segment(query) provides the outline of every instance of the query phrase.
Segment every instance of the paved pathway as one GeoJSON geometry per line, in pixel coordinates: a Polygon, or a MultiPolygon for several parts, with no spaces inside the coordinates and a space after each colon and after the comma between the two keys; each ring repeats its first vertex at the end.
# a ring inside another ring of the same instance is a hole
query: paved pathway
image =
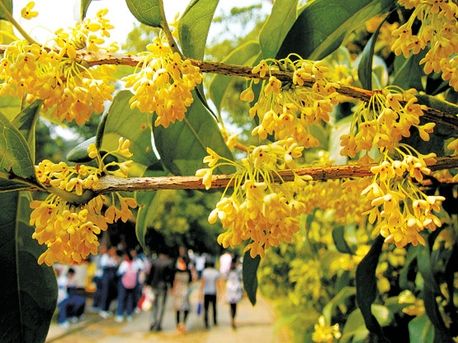
{"type": "MultiPolygon", "coordinates": [[[[183,334],[178,333],[175,328],[175,317],[172,306],[172,299],[169,295],[167,303],[167,310],[164,317],[163,331],[159,333],[148,331],[150,323],[150,312],[144,312],[137,314],[131,322],[116,323],[113,318],[103,319],[96,314],[87,314],[85,320],[66,329],[61,328],[55,324],[52,324],[48,335],[47,342],[70,343],[95,343],[148,342],[167,343],[171,342],[194,343],[235,343],[239,342],[260,343],[282,343],[288,341],[279,337],[273,325],[274,316],[270,306],[264,299],[259,298],[257,304],[254,308],[245,297],[239,304],[237,316],[237,329],[233,330],[230,325],[229,305],[221,301],[218,305],[218,315],[219,325],[208,330],[204,328],[202,315],[197,317],[195,308],[188,318],[187,327],[187,332],[183,334]]],[[[196,290],[191,297],[196,305],[196,290]]]]}

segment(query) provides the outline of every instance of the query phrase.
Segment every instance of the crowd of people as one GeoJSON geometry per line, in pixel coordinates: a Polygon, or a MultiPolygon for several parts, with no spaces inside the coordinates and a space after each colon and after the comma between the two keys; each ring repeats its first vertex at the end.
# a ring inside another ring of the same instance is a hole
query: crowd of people
{"type": "MultiPolygon", "coordinates": [[[[100,252],[90,264],[94,270],[91,278],[96,287],[92,295],[92,310],[105,319],[114,315],[115,322],[132,321],[135,313],[144,310],[152,311],[150,331],[161,331],[168,298],[171,296],[176,317],[176,329],[180,332],[185,333],[188,316],[195,307],[197,315],[202,315],[205,328],[209,329],[211,325],[218,326],[218,303],[223,296],[229,307],[232,328],[236,328],[237,303],[243,298],[242,274],[239,258],[227,252],[219,257],[219,269],[215,269],[216,259],[208,254],[197,255],[183,247],[179,248],[175,256],[164,251],[159,252],[157,256],[150,258],[134,249],[121,252],[114,247],[109,248],[101,247],[100,252]],[[196,304],[191,304],[191,293],[196,289],[198,293],[196,304]],[[116,299],[116,309],[111,305],[116,299]]],[[[70,323],[80,320],[85,311],[87,293],[75,279],[75,269],[71,267],[67,269],[57,267],[56,271],[58,278],[58,286],[59,292],[57,308],[58,312],[58,323],[64,327],[68,327],[70,323]]]]}

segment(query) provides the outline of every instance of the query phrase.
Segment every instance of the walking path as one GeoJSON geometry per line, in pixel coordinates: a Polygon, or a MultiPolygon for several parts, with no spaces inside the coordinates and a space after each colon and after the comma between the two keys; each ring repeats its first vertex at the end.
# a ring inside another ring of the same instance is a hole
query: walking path
{"type": "Polygon", "coordinates": [[[70,343],[95,343],[148,342],[167,343],[171,342],[190,343],[216,343],[233,343],[242,342],[278,343],[288,342],[284,338],[280,338],[274,327],[274,315],[268,302],[260,297],[254,308],[245,297],[239,304],[237,310],[237,329],[231,329],[230,322],[229,306],[221,299],[218,305],[218,326],[205,330],[202,315],[198,316],[196,312],[196,295],[198,291],[194,291],[192,296],[194,307],[187,321],[187,332],[183,334],[177,332],[175,326],[175,314],[173,308],[173,300],[170,295],[167,300],[167,309],[165,314],[161,332],[148,332],[152,313],[145,312],[135,315],[132,322],[115,323],[114,318],[104,319],[93,313],[86,314],[85,320],[77,324],[73,324],[70,328],[64,329],[53,323],[48,334],[47,342],[70,343]]]}

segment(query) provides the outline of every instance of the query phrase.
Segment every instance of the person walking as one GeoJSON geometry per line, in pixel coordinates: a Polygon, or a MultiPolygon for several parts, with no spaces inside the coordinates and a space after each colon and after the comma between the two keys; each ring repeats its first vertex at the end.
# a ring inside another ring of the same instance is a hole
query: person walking
{"type": "Polygon", "coordinates": [[[218,280],[220,279],[221,275],[219,271],[215,269],[215,264],[213,260],[208,260],[210,261],[206,261],[206,267],[202,273],[201,286],[201,298],[203,295],[204,311],[204,320],[205,328],[209,329],[208,315],[210,303],[212,305],[213,315],[213,322],[216,327],[217,325],[217,296],[218,280]]]}
{"type": "Polygon", "coordinates": [[[160,251],[158,258],[152,262],[150,271],[146,280],[147,285],[152,288],[152,292],[154,295],[154,299],[152,309],[152,322],[150,326],[150,331],[162,331],[162,322],[164,314],[167,297],[167,293],[173,279],[173,267],[170,258],[164,253],[160,251]]]}
{"type": "Polygon", "coordinates": [[[116,280],[117,278],[116,274],[118,267],[119,262],[119,258],[115,247],[111,247],[106,254],[104,254],[101,258],[100,264],[103,270],[102,274],[101,289],[101,310],[99,313],[102,318],[107,318],[112,315],[109,311],[110,305],[112,300],[116,298],[117,289],[116,291],[117,284],[116,280]]]}
{"type": "Polygon", "coordinates": [[[190,294],[191,290],[190,286],[192,281],[192,273],[189,264],[188,265],[183,257],[179,256],[176,262],[172,293],[174,297],[174,306],[176,313],[176,326],[178,331],[182,333],[186,332],[186,321],[191,307],[190,302],[190,294]]]}
{"type": "Polygon", "coordinates": [[[231,266],[229,272],[227,276],[226,287],[226,299],[230,306],[231,325],[233,329],[236,329],[236,323],[235,321],[237,309],[237,303],[241,300],[243,295],[242,276],[242,272],[239,266],[236,256],[232,261],[231,266]]]}
{"type": "Polygon", "coordinates": [[[141,264],[133,258],[132,254],[129,250],[125,255],[125,259],[120,265],[117,273],[119,278],[118,285],[118,303],[115,321],[122,322],[124,318],[124,313],[126,313],[128,322],[132,320],[132,314],[134,310],[136,298],[136,292],[138,284],[138,279],[139,273],[142,268],[141,264]]]}

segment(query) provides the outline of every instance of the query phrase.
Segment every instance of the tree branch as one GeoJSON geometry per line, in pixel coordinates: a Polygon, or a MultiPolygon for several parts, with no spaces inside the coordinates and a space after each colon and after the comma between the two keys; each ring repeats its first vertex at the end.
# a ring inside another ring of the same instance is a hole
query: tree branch
{"type": "MultiPolygon", "coordinates": [[[[93,187],[93,191],[97,193],[103,193],[115,191],[152,191],[166,189],[205,189],[201,177],[191,176],[173,176],[155,177],[123,178],[119,178],[111,176],[105,176],[93,187]]],[[[331,179],[362,177],[374,176],[369,169],[374,165],[354,165],[350,165],[323,167],[306,167],[293,170],[298,175],[310,175],[315,181],[321,181],[331,179]]],[[[437,170],[454,168],[458,167],[458,157],[447,157],[445,158],[438,158],[436,163],[428,166],[432,171],[437,170]]],[[[214,175],[212,181],[212,189],[219,189],[233,186],[230,184],[232,175],[214,175]]],[[[291,170],[279,171],[281,178],[285,181],[290,181],[294,179],[294,175],[291,170]]],[[[274,177],[275,182],[280,182],[280,177],[274,177]]]]}
{"type": "MultiPolygon", "coordinates": [[[[257,74],[252,73],[252,67],[216,62],[203,61],[194,59],[189,59],[193,65],[199,67],[202,73],[213,73],[231,76],[236,76],[245,78],[260,79],[269,79],[269,74],[262,78],[257,74]]],[[[96,54],[81,52],[79,54],[81,61],[86,67],[90,67],[98,65],[123,65],[135,67],[142,61],[140,57],[132,55],[106,54],[96,54]]],[[[438,109],[426,106],[423,117],[427,120],[444,126],[453,131],[458,131],[458,116],[444,112],[438,109]]],[[[346,96],[364,101],[369,101],[374,92],[372,91],[352,86],[339,85],[335,92],[346,96]]],[[[270,74],[283,81],[288,81],[292,82],[293,73],[285,71],[274,70],[270,74]]],[[[314,83],[314,79],[304,81],[304,86],[311,87],[314,83]]],[[[0,45],[0,53],[3,53],[8,45],[0,45]]]]}

